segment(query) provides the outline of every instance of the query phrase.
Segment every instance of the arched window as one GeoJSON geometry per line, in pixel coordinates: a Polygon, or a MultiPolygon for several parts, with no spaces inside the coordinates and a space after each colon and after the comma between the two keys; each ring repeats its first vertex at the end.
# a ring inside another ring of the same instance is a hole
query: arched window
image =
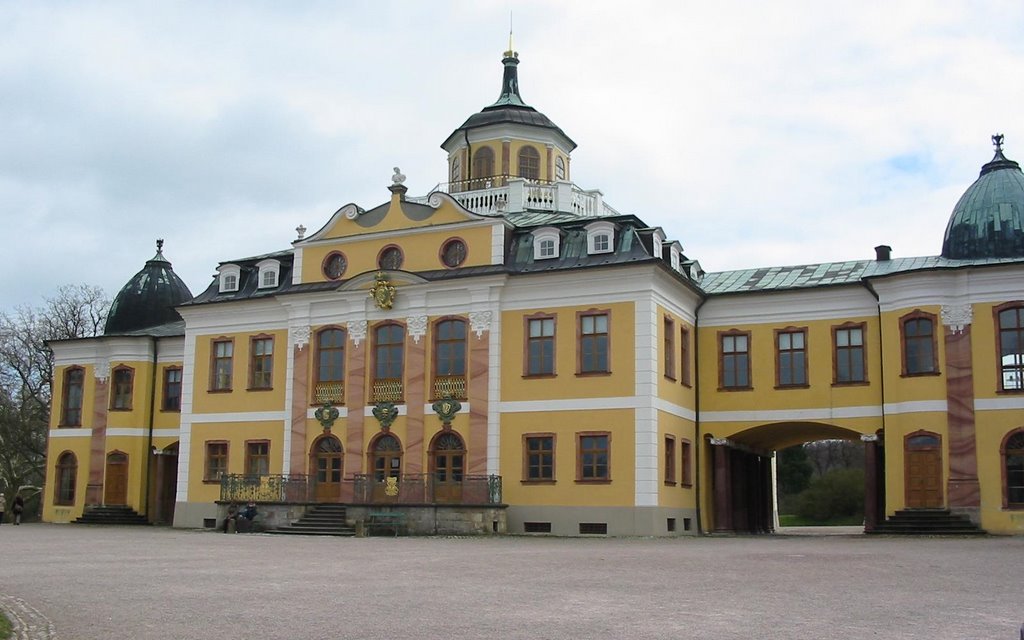
{"type": "Polygon", "coordinates": [[[343,474],[343,448],[339,439],[331,433],[323,436],[314,443],[313,450],[313,465],[316,487],[315,493],[318,500],[325,500],[339,497],[343,474]]]}
{"type": "Polygon", "coordinates": [[[405,329],[401,325],[389,323],[377,326],[374,330],[374,360],[372,398],[372,402],[400,402],[403,398],[404,339],[405,329]]]}
{"type": "Polygon", "coordinates": [[[466,399],[466,321],[459,319],[446,319],[435,324],[434,339],[434,398],[441,398],[448,396],[459,399],[466,399]]]}
{"type": "Polygon", "coordinates": [[[1002,309],[997,309],[1001,389],[1005,391],[1017,391],[1024,390],[1024,307],[1016,306],[1002,309]]]}
{"type": "Polygon", "coordinates": [[[386,477],[401,478],[402,450],[399,440],[393,435],[389,433],[380,435],[372,444],[370,466],[374,475],[374,481],[383,482],[386,477]]]}
{"type": "Polygon", "coordinates": [[[327,328],[318,332],[316,341],[317,357],[316,380],[314,395],[316,404],[327,402],[334,404],[341,404],[344,400],[343,388],[344,376],[344,351],[346,335],[344,330],[333,328],[327,328]]]}
{"type": "Polygon", "coordinates": [[[493,150],[488,147],[482,147],[474,153],[473,158],[472,170],[473,188],[483,188],[487,186],[486,182],[491,182],[494,176],[494,170],[495,158],[493,150]]]}
{"type": "Polygon", "coordinates": [[[81,422],[83,398],[84,370],[80,367],[73,367],[66,370],[64,375],[63,396],[63,408],[61,426],[80,426],[81,422]]]}
{"type": "Polygon", "coordinates": [[[540,156],[538,151],[532,146],[525,146],[519,151],[518,162],[518,175],[523,178],[535,180],[539,179],[540,175],[540,156]]]}
{"type": "Polygon", "coordinates": [[[1004,506],[1008,508],[1024,508],[1024,428],[1010,434],[1004,441],[1002,449],[1004,464],[1004,506]]]}
{"type": "Polygon", "coordinates": [[[73,505],[75,501],[76,491],[77,465],[77,460],[74,454],[70,452],[64,452],[59,457],[56,464],[55,477],[55,504],[60,505],[73,505]]]}
{"type": "Polygon", "coordinates": [[[119,366],[114,369],[112,373],[113,382],[110,400],[110,409],[115,411],[122,410],[132,410],[132,404],[134,370],[126,366],[119,366]]]}
{"type": "Polygon", "coordinates": [[[917,375],[938,373],[936,357],[935,332],[935,316],[924,312],[916,311],[901,318],[901,337],[903,344],[903,375],[917,375]]]}
{"type": "Polygon", "coordinates": [[[453,431],[443,431],[434,437],[430,446],[430,461],[434,498],[438,502],[458,502],[461,497],[461,482],[463,481],[466,449],[461,437],[453,431]]]}

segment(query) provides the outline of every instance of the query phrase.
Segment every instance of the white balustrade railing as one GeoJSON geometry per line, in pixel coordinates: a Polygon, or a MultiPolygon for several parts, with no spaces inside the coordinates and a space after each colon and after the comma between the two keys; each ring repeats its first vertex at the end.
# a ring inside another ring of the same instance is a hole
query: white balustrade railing
{"type": "MultiPolygon", "coordinates": [[[[618,211],[604,203],[601,190],[582,190],[573,183],[565,182],[550,183],[511,177],[498,176],[491,180],[475,180],[470,183],[441,183],[432,190],[447,193],[469,211],[482,215],[498,215],[529,210],[568,213],[589,217],[620,215],[618,211]]],[[[426,203],[429,197],[409,198],[410,201],[426,203]]]]}

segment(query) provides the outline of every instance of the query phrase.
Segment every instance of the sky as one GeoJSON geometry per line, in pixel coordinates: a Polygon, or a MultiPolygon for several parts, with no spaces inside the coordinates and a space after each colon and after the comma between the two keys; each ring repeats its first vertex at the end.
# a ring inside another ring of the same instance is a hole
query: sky
{"type": "Polygon", "coordinates": [[[446,153],[438,146],[463,120],[498,98],[511,16],[522,97],[576,140],[571,177],[582,189],[601,189],[608,204],[663,230],[708,272],[872,258],[876,244],[890,244],[894,257],[937,255],[953,205],[993,154],[991,134],[1003,133],[1006,156],[1024,163],[1024,4],[1021,0],[889,2],[582,1],[156,2],[0,2],[0,311],[38,303],[65,284],[96,284],[112,296],[155,254],[155,239],[164,238],[164,253],[195,295],[207,287],[219,262],[290,248],[297,225],[318,230],[340,206],[353,202],[367,209],[387,201],[394,166],[406,175],[410,196],[427,194],[446,177],[446,153]]]}

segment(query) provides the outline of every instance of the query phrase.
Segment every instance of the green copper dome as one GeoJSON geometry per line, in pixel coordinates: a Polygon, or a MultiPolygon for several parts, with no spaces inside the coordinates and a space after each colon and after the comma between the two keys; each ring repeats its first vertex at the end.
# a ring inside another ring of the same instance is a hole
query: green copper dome
{"type": "Polygon", "coordinates": [[[187,286],[174,272],[170,263],[162,254],[162,240],[157,240],[157,253],[121,290],[113,301],[105,325],[104,335],[115,335],[146,329],[182,319],[174,307],[192,299],[192,295],[187,286]]]}
{"type": "Polygon", "coordinates": [[[1024,257],[1024,176],[1017,162],[1007,159],[1002,152],[1003,135],[995,135],[993,141],[997,147],[993,160],[983,166],[979,178],[967,189],[954,208],[945,233],[941,255],[946,258],[957,259],[1024,257]]]}

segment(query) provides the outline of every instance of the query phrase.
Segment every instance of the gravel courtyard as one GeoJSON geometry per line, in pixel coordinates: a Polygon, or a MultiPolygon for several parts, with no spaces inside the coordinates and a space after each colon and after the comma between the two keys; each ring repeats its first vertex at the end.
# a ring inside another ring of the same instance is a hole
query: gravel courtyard
{"type": "Polygon", "coordinates": [[[889,638],[1017,640],[1024,617],[1024,538],[956,539],[794,535],[789,536],[661,539],[457,538],[325,538],[211,533],[157,528],[123,528],[33,524],[0,527],[0,605],[16,622],[16,638],[80,640],[116,638],[149,639],[529,638],[533,639],[736,638],[889,638]]]}

